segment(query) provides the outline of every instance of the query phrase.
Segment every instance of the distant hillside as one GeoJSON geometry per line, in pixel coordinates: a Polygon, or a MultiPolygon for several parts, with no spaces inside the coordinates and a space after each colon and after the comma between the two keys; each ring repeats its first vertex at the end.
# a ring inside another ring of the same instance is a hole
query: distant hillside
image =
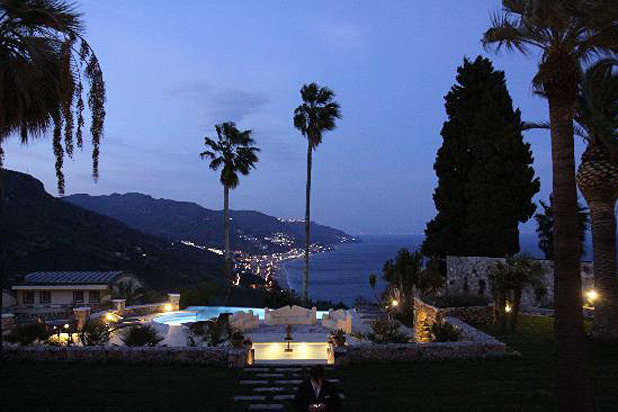
{"type": "Polygon", "coordinates": [[[6,248],[7,257],[4,272],[10,276],[40,270],[98,270],[121,269],[131,270],[143,277],[148,286],[155,288],[174,288],[220,277],[222,258],[216,254],[175,243],[143,233],[111,218],[84,209],[54,197],[46,192],[42,183],[29,175],[17,172],[2,170],[2,181],[5,186],[5,208],[2,212],[2,243],[6,248]]]}
{"type": "MultiPolygon", "coordinates": [[[[116,219],[134,228],[153,235],[173,240],[186,240],[202,246],[222,248],[223,229],[222,212],[208,209],[194,203],[155,198],[137,193],[128,193],[103,196],[91,196],[83,194],[68,196],[63,200],[79,206],[116,219]]],[[[257,211],[231,211],[232,249],[255,253],[269,253],[289,250],[292,247],[301,247],[304,237],[304,224],[284,221],[257,211]]],[[[352,238],[343,231],[312,223],[312,241],[328,245],[337,244],[352,238]]]]}

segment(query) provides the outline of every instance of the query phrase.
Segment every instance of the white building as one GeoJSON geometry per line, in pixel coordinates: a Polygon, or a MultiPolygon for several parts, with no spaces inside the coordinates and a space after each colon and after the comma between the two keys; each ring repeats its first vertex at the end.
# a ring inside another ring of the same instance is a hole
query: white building
{"type": "Polygon", "coordinates": [[[25,275],[22,282],[15,284],[11,287],[16,296],[16,309],[35,308],[58,308],[76,306],[97,306],[109,301],[113,298],[118,297],[126,291],[133,291],[143,285],[134,274],[124,271],[114,271],[92,272],[36,272],[25,275]]]}

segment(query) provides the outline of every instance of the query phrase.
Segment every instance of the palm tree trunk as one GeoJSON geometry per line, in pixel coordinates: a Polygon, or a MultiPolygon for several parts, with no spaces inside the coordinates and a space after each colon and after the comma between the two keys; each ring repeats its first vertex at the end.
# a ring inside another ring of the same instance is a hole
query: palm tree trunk
{"type": "Polygon", "coordinates": [[[312,152],[311,139],[308,138],[307,165],[306,192],[305,230],[305,242],[304,261],[303,284],[302,301],[304,305],[308,305],[309,301],[309,274],[310,238],[310,203],[311,181],[312,159],[312,152]]]}
{"type": "Polygon", "coordinates": [[[512,331],[515,331],[517,326],[518,320],[521,304],[521,300],[522,290],[520,289],[515,289],[513,292],[513,300],[511,312],[510,327],[512,331]]]}
{"type": "Polygon", "coordinates": [[[230,245],[230,230],[229,207],[229,187],[224,184],[224,208],[223,212],[224,226],[224,248],[225,268],[225,272],[224,276],[227,283],[226,304],[230,304],[231,297],[232,293],[232,267],[230,245]]]}
{"type": "Polygon", "coordinates": [[[554,329],[556,349],[556,374],[558,410],[567,410],[588,411],[592,410],[591,394],[589,388],[583,324],[581,278],[579,237],[578,233],[577,198],[575,172],[573,129],[573,116],[575,99],[570,99],[569,93],[560,93],[559,97],[548,95],[551,129],[553,187],[554,203],[554,295],[555,317],[554,329]]]}
{"type": "Polygon", "coordinates": [[[614,207],[616,203],[616,199],[608,199],[604,201],[593,201],[589,202],[591,221],[593,248],[593,260],[595,288],[599,294],[599,298],[594,304],[594,319],[592,333],[596,340],[618,341],[618,285],[616,247],[616,219],[614,207]]]}

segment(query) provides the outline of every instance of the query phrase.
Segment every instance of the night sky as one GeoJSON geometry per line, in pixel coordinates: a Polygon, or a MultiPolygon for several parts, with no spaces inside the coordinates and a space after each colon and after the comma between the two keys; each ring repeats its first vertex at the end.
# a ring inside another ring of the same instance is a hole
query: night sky
{"type": "MultiPolygon", "coordinates": [[[[87,25],[87,37],[101,61],[108,92],[107,115],[101,158],[101,178],[96,185],[90,177],[90,146],[66,163],[67,194],[80,193],[100,194],[139,192],[158,197],[194,201],[212,209],[222,208],[222,190],[218,178],[199,157],[205,135],[214,136],[213,124],[230,120],[252,131],[262,151],[258,168],[231,193],[232,209],[251,209],[282,217],[304,216],[306,142],[292,124],[292,111],[300,103],[300,85],[313,81],[333,88],[344,114],[336,130],[326,135],[314,158],[312,219],[356,233],[420,233],[435,212],[431,195],[437,182],[432,165],[441,142],[440,129],[445,118],[443,98],[455,80],[456,69],[465,56],[473,58],[480,54],[493,58],[497,69],[506,71],[508,87],[525,120],[546,120],[546,102],[533,95],[530,82],[536,67],[536,58],[503,52],[497,56],[483,48],[479,40],[502,3],[498,0],[451,1],[280,1],[227,1],[83,0],[78,4],[87,25]]],[[[48,191],[56,194],[52,143],[48,138],[23,148],[13,139],[6,147],[6,167],[30,173],[43,181],[48,191]]],[[[537,175],[541,177],[541,198],[546,199],[551,187],[549,134],[539,131],[526,136],[532,144],[537,175]]],[[[535,230],[532,221],[521,227],[525,233],[535,230]]],[[[577,140],[578,158],[583,144],[577,140]]]]}

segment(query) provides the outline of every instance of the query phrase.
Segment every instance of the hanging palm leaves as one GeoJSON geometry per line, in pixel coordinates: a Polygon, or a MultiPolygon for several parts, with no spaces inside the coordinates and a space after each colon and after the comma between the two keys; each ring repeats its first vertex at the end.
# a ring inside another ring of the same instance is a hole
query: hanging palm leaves
{"type": "Polygon", "coordinates": [[[105,118],[105,86],[101,68],[96,55],[84,37],[81,17],[68,2],[60,0],[0,0],[0,168],[3,154],[1,144],[13,134],[19,133],[23,144],[27,144],[31,138],[36,138],[51,130],[53,134],[53,149],[56,160],[56,171],[59,193],[63,195],[65,187],[62,168],[65,154],[72,158],[75,147],[82,149],[85,107],[83,94],[87,83],[88,109],[90,113],[90,131],[92,138],[93,178],[98,178],[99,149],[105,118]]]}

